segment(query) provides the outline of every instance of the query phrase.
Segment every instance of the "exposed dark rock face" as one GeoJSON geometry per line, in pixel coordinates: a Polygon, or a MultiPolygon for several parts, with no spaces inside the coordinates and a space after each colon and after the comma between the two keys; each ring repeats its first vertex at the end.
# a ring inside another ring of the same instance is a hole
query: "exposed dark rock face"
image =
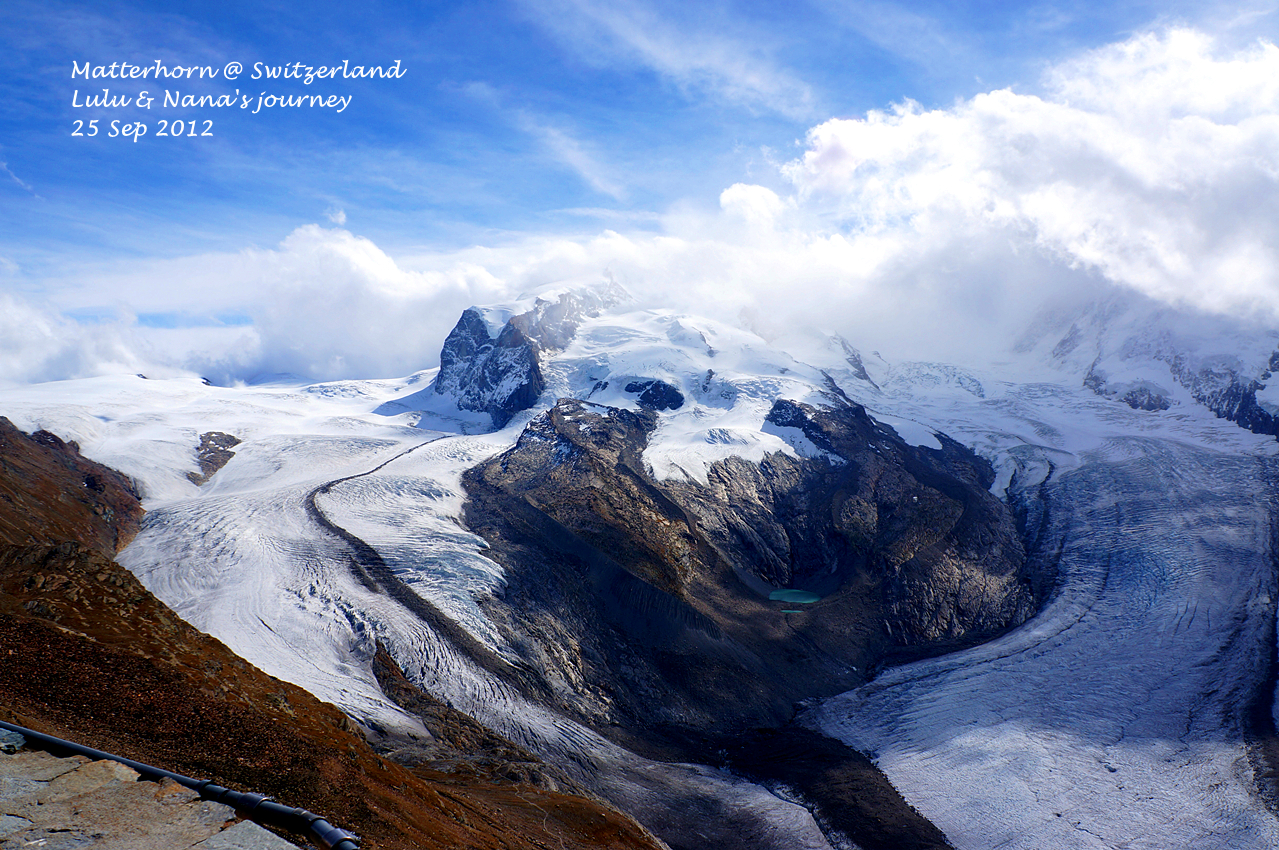
{"type": "Polygon", "coordinates": [[[1123,385],[1116,387],[1110,385],[1104,372],[1098,369],[1095,361],[1083,379],[1083,385],[1099,396],[1113,398],[1126,404],[1132,409],[1151,411],[1161,411],[1169,409],[1172,403],[1167,394],[1166,390],[1145,382],[1141,382],[1135,385],[1123,385]]]}
{"type": "MultiPolygon", "coordinates": [[[[1260,374],[1250,373],[1246,365],[1234,357],[1203,363],[1185,355],[1169,340],[1161,338],[1154,342],[1129,342],[1129,353],[1134,356],[1146,356],[1167,365],[1172,378],[1188,390],[1193,398],[1216,415],[1258,434],[1279,435],[1279,417],[1257,402],[1257,391],[1265,389],[1274,372],[1279,369],[1279,349],[1271,354],[1267,367],[1260,374]]],[[[1167,410],[1173,405],[1165,390],[1143,382],[1133,386],[1112,386],[1095,360],[1083,378],[1083,385],[1100,396],[1114,398],[1136,409],[1155,411],[1167,410]]]]}
{"type": "MultiPolygon", "coordinates": [[[[652,480],[641,458],[658,416],[565,399],[529,424],[513,448],[466,473],[466,524],[487,539],[509,578],[502,596],[485,602],[486,612],[557,696],[560,707],[640,753],[682,759],[709,759],[707,740],[728,747],[745,728],[785,727],[798,700],[835,694],[859,683],[882,660],[955,648],[1020,624],[1034,612],[1049,581],[1029,574],[1013,516],[988,490],[994,476],[990,466],[951,440],[940,451],[911,447],[856,406],[830,410],[779,400],[768,417],[767,428],[793,429],[817,449],[812,458],[772,454],[759,465],[735,458],[713,464],[706,484],[652,480]],[[769,599],[778,590],[791,590],[790,599],[769,599]]],[[[909,815],[905,809],[884,816],[896,823],[909,815]]],[[[855,821],[850,808],[832,817],[855,821]]]]}
{"type": "Polygon", "coordinates": [[[653,481],[640,457],[657,416],[564,400],[529,424],[514,448],[467,473],[467,524],[489,539],[511,578],[505,598],[492,604],[493,616],[515,632],[515,645],[571,642],[581,648],[570,663],[547,666],[545,659],[535,660],[584,714],[612,723],[629,714],[636,722],[652,710],[654,693],[666,692],[667,711],[682,724],[721,724],[726,712],[759,720],[787,715],[792,700],[846,687],[891,651],[984,638],[1026,620],[1038,606],[1035,589],[1048,583],[1025,573],[1025,558],[1011,513],[986,490],[994,477],[988,465],[953,442],[932,451],[909,446],[856,407],[829,411],[780,400],[768,417],[775,427],[796,429],[828,456],[814,459],[772,454],[760,465],[734,458],[714,464],[707,485],[653,481]],[[791,616],[767,596],[778,588],[808,591],[822,599],[791,616]],[[699,682],[685,691],[678,683],[687,674],[663,660],[684,654],[698,658],[699,682]],[[758,688],[748,682],[762,675],[771,685],[758,688]],[[611,671],[630,669],[625,682],[611,671]]]}
{"type": "Polygon", "coordinates": [[[611,284],[604,287],[566,293],[553,301],[538,299],[532,309],[509,319],[494,338],[480,309],[473,307],[466,310],[446,339],[440,355],[440,369],[433,385],[436,393],[454,395],[460,409],[488,413],[495,428],[502,428],[515,413],[532,407],[545,388],[540,356],[542,352],[562,349],[571,341],[582,321],[605,307],[619,303],[627,297],[621,288],[611,284]]]}
{"type": "Polygon", "coordinates": [[[637,403],[642,407],[649,410],[662,411],[679,409],[684,403],[684,397],[677,388],[670,384],[660,380],[651,379],[629,382],[625,388],[625,392],[638,394],[637,403]]]}
{"type": "Polygon", "coordinates": [[[845,355],[845,360],[851,369],[854,376],[878,389],[878,385],[873,381],[865,368],[863,359],[860,352],[841,337],[836,334],[835,339],[840,345],[845,355]]]}
{"type": "Polygon", "coordinates": [[[1236,423],[1256,434],[1279,435],[1279,419],[1256,403],[1256,392],[1267,385],[1262,381],[1269,379],[1270,373],[1279,368],[1279,350],[1271,355],[1267,369],[1259,380],[1240,374],[1241,368],[1238,364],[1202,366],[1196,369],[1189,365],[1185,356],[1175,353],[1161,356],[1179,382],[1189,389],[1193,397],[1220,417],[1236,423]]]}
{"type": "Polygon", "coordinates": [[[882,624],[894,645],[912,647],[991,634],[1026,620],[1038,607],[1032,583],[1024,570],[1025,556],[1011,513],[987,491],[995,476],[987,463],[945,437],[940,451],[908,446],[856,406],[826,411],[784,400],[776,403],[765,421],[781,428],[795,428],[830,459],[810,460],[775,454],[760,466],[733,458],[716,465],[709,477],[709,488],[688,484],[671,484],[671,493],[695,516],[702,532],[739,573],[749,573],[773,586],[807,590],[824,597],[838,597],[852,587],[873,583],[878,595],[865,601],[883,610],[882,624]]]}
{"type": "Polygon", "coordinates": [[[200,473],[191,472],[187,474],[187,478],[199,486],[204,484],[236,454],[230,450],[241,442],[236,436],[215,431],[202,434],[197,450],[197,460],[200,466],[200,473]]]}
{"type": "Polygon", "coordinates": [[[1167,397],[1148,387],[1139,387],[1127,391],[1120,399],[1131,408],[1149,411],[1160,411],[1169,409],[1171,403],[1167,397]]]}
{"type": "Polygon", "coordinates": [[[487,325],[477,309],[467,309],[446,339],[441,354],[441,366],[434,385],[436,393],[455,395],[460,409],[489,413],[495,428],[503,427],[516,412],[531,407],[545,387],[536,348],[522,330],[508,322],[494,340],[490,335],[487,325]]]}
{"type": "Polygon", "coordinates": [[[867,757],[835,740],[808,729],[790,726],[780,729],[758,729],[743,735],[722,747],[730,766],[739,772],[797,791],[812,804],[823,829],[842,832],[863,850],[942,850],[951,847],[942,832],[913,808],[899,794],[867,757]]]}

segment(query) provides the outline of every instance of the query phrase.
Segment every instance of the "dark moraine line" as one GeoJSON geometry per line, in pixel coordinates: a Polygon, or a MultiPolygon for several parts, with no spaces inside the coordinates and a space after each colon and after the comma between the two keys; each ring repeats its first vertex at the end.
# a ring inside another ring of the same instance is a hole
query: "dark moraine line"
{"type": "MultiPolygon", "coordinates": [[[[1258,684],[1244,716],[1244,736],[1248,758],[1253,771],[1257,792],[1266,806],[1272,813],[1279,815],[1279,734],[1274,715],[1276,691],[1279,686],[1279,634],[1272,628],[1266,662],[1266,674],[1258,684]]],[[[1270,541],[1271,559],[1275,569],[1279,571],[1279,507],[1276,497],[1272,495],[1270,509],[1270,541]]],[[[1279,483],[1275,470],[1267,468],[1267,490],[1273,494],[1279,491],[1279,483]]],[[[1271,600],[1272,620],[1279,601],[1271,600]]]]}
{"type": "Polygon", "coordinates": [[[378,552],[368,543],[330,520],[316,502],[317,496],[329,493],[337,485],[377,473],[391,463],[443,437],[418,444],[398,454],[369,470],[330,481],[313,489],[304,499],[307,515],[322,528],[343,541],[351,550],[350,567],[352,572],[363,585],[372,591],[382,591],[409,610],[436,632],[450,642],[457,651],[491,674],[515,688],[524,697],[540,705],[553,702],[551,696],[536,678],[502,658],[478,641],[433,604],[416,593],[397,577],[378,552]]]}

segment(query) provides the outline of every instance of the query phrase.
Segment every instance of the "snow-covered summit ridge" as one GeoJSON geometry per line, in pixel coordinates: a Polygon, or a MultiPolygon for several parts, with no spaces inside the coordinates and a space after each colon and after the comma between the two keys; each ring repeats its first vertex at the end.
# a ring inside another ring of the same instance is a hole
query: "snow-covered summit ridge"
{"type": "MultiPolygon", "coordinates": [[[[423,425],[438,428],[447,417],[465,417],[468,412],[487,414],[499,430],[524,410],[516,425],[562,398],[575,398],[610,407],[659,411],[659,425],[643,458],[658,480],[676,477],[705,483],[708,468],[716,461],[735,456],[758,462],[773,451],[807,457],[828,456],[799,432],[765,420],[779,398],[832,408],[855,403],[841,384],[858,384],[871,393],[879,392],[855,348],[836,336],[825,356],[829,369],[803,362],[751,332],[710,319],[659,309],[638,309],[624,291],[610,280],[598,287],[565,290],[518,305],[467,309],[444,344],[440,370],[431,388],[383,406],[383,413],[417,411],[423,425]],[[507,317],[496,334],[494,317],[507,317]]],[[[899,416],[888,423],[914,444],[941,448],[930,429],[899,416]]]]}
{"type": "Polygon", "coordinates": [[[815,458],[823,454],[796,434],[766,423],[769,410],[780,398],[827,408],[857,403],[911,444],[939,450],[944,432],[1001,467],[1011,446],[1028,444],[1066,453],[1094,450],[1111,438],[1089,427],[1081,433],[1041,422],[1028,430],[1025,416],[1007,416],[1035,393],[1049,392],[1070,405],[1104,401],[1124,430],[1205,435],[1204,416],[1222,418],[1261,435],[1279,433],[1279,382],[1273,381],[1279,332],[1238,318],[1202,315],[1168,307],[1133,294],[1083,295],[1075,302],[1043,310],[1019,337],[1010,339],[1000,361],[970,364],[894,361],[876,351],[861,351],[837,333],[807,328],[767,338],[736,324],[659,308],[641,308],[610,281],[593,288],[557,287],[515,304],[469,310],[451,340],[478,340],[435,380],[432,391],[395,399],[379,411],[420,417],[420,427],[470,432],[519,427],[563,397],[626,409],[652,409],[661,415],[643,458],[653,476],[703,482],[714,462],[735,456],[758,463],[772,452],[815,458]],[[503,357],[531,364],[525,371],[499,368],[503,357]],[[517,347],[503,350],[498,338],[524,338],[517,347]]]}
{"type": "Polygon", "coordinates": [[[571,340],[583,319],[630,299],[628,293],[610,279],[597,285],[575,288],[547,288],[514,304],[467,308],[445,340],[440,355],[440,366],[430,389],[399,401],[382,412],[392,413],[412,409],[445,413],[451,405],[466,420],[466,413],[487,414],[494,429],[503,428],[516,413],[534,406],[546,387],[541,368],[543,355],[563,349],[571,340]]]}
{"type": "Polygon", "coordinates": [[[1245,319],[1179,311],[1127,293],[1064,309],[1046,310],[1014,344],[1014,353],[1045,363],[1082,381],[1083,386],[1101,396],[1143,411],[1165,411],[1185,405],[1205,407],[1216,415],[1260,434],[1279,434],[1279,385],[1272,387],[1272,375],[1279,366],[1279,329],[1257,325],[1245,319]]]}

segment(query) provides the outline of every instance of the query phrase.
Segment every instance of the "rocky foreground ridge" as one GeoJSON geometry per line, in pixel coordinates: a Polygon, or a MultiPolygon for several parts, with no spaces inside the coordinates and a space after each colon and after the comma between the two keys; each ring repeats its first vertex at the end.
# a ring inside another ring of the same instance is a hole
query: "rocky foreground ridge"
{"type": "MultiPolygon", "coordinates": [[[[124,478],[79,456],[77,448],[47,434],[24,435],[0,418],[0,718],[170,770],[261,793],[313,811],[363,836],[365,848],[650,848],[661,846],[628,818],[589,798],[536,787],[528,766],[538,760],[399,680],[394,687],[398,700],[417,707],[435,736],[430,751],[436,758],[414,772],[373,751],[361,730],[338,709],[249,665],[217,641],[187,625],[110,557],[134,533],[142,510],[124,478]]],[[[385,659],[382,674],[390,683],[399,672],[385,659]]]]}

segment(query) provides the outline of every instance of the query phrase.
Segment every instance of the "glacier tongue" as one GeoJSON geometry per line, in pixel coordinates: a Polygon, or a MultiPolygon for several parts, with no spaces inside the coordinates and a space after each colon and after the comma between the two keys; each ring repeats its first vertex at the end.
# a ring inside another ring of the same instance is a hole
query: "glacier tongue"
{"type": "Polygon", "coordinates": [[[1059,558],[1060,591],[1039,617],[1002,639],[967,651],[898,668],[809,712],[804,721],[871,754],[901,792],[959,848],[1263,848],[1279,844],[1279,824],[1257,799],[1243,739],[1244,714],[1267,665],[1275,628],[1275,582],[1269,509],[1275,460],[1224,453],[1171,440],[1133,438],[1112,443],[1112,458],[1091,460],[1050,480],[1045,488],[1050,524],[1040,541],[1040,556],[1059,558]]]}

